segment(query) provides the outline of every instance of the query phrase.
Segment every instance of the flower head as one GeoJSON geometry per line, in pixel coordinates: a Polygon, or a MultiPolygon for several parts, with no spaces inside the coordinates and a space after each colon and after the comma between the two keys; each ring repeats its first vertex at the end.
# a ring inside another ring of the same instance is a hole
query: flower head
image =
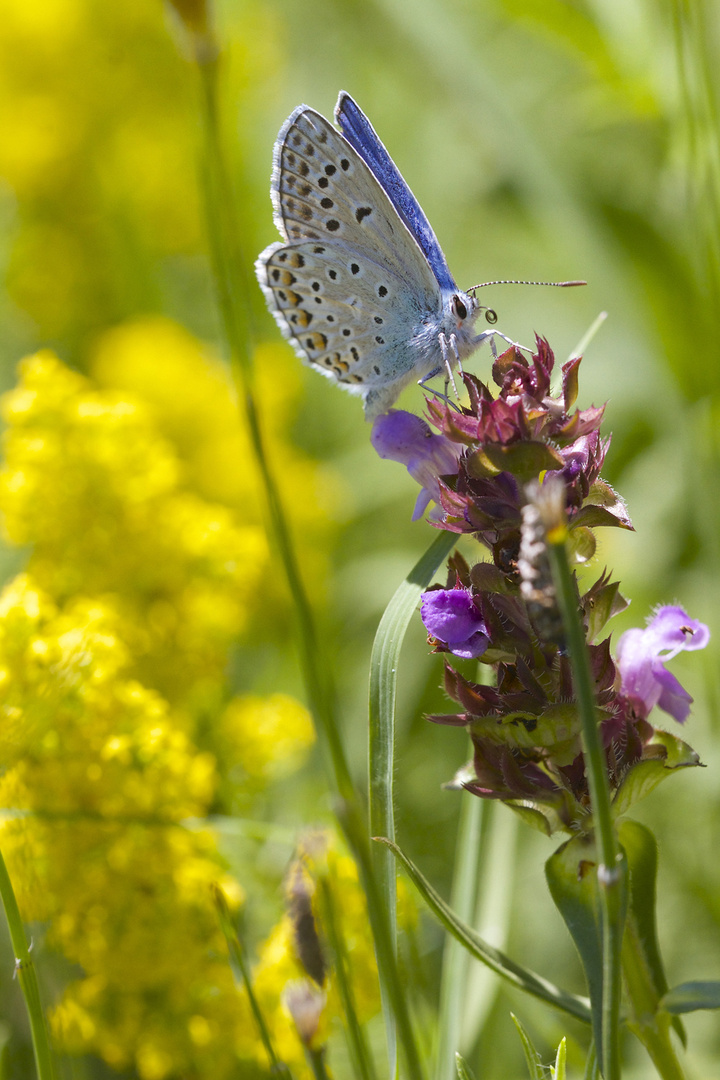
{"type": "MultiPolygon", "coordinates": [[[[444,400],[428,401],[429,422],[399,411],[377,419],[372,439],[379,453],[403,462],[424,488],[418,505],[433,497],[438,504],[431,516],[436,527],[472,536],[489,551],[490,559],[470,567],[457,552],[451,558],[448,585],[422,593],[421,615],[435,650],[493,666],[496,680],[475,682],[446,662],[445,688],[460,708],[456,714],[430,716],[432,722],[467,728],[473,744],[473,759],[454,784],[482,797],[503,800],[530,822],[549,832],[560,828],[575,834],[591,828],[590,795],[581,739],[581,724],[547,545],[563,543],[575,564],[589,561],[595,551],[594,529],[600,526],[633,529],[624,502],[599,475],[610,441],[599,434],[604,407],[575,409],[579,358],[563,365],[561,391],[553,396],[550,383],[555,359],[546,341],[538,339],[536,354],[529,360],[514,346],[496,360],[492,375],[500,391],[495,395],[473,375],[463,375],[469,403],[459,408],[444,400]]],[[[650,725],[646,716],[656,703],[681,721],[686,718],[691,699],[662,663],[681,649],[702,647],[708,640],[708,629],[678,608],[662,608],[645,631],[632,631],[621,640],[616,663],[604,625],[627,604],[605,571],[584,592],[577,587],[577,604],[584,625],[594,690],[596,716],[617,814],[622,812],[675,769],[699,763],[694,750],[679,739],[650,725]]]]}
{"type": "Polygon", "coordinates": [[[664,606],[659,608],[645,629],[634,628],[622,634],[617,647],[617,660],[621,681],[621,691],[631,702],[637,714],[645,717],[656,704],[681,724],[686,720],[693,699],[665,666],[665,661],[670,660],[680,652],[701,649],[707,645],[710,635],[708,627],[697,620],[691,619],[680,606],[664,606]]]}

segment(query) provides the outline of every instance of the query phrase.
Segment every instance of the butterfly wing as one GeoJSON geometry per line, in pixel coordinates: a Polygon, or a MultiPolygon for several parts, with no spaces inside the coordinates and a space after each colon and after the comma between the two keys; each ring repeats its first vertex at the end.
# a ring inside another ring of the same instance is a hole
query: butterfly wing
{"type": "Polygon", "coordinates": [[[368,119],[349,94],[341,91],[335,110],[335,117],[345,137],[367,165],[387,193],[394,207],[423,252],[441,288],[456,292],[457,288],[437,238],[425,214],[368,119]]]}
{"type": "Polygon", "coordinates": [[[282,127],[275,148],[272,187],[275,222],[286,243],[272,244],[258,258],[255,270],[275,319],[302,359],[364,398],[368,417],[388,407],[405,384],[428,373],[437,361],[411,345],[427,321],[438,318],[443,306],[437,279],[425,255],[367,164],[342,135],[317,112],[301,105],[282,127]]]}

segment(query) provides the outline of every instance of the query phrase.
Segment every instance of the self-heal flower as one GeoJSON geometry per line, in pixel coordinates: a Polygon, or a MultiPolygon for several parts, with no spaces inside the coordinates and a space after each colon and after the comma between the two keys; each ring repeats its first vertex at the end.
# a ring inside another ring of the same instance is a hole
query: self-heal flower
{"type": "Polygon", "coordinates": [[[433,590],[423,593],[421,599],[421,616],[424,624],[430,635],[437,640],[446,644],[449,651],[462,658],[477,658],[485,652],[489,643],[489,639],[485,622],[473,601],[472,592],[463,588],[433,590]]]}
{"type": "Polygon", "coordinates": [[[656,613],[645,629],[634,628],[625,632],[620,638],[617,648],[617,664],[621,677],[621,693],[632,702],[635,712],[645,718],[656,704],[681,724],[687,719],[693,699],[665,666],[665,662],[671,659],[680,652],[701,649],[707,645],[710,635],[707,625],[693,619],[679,606],[662,606],[656,613]]]}
{"type": "Polygon", "coordinates": [[[391,410],[375,419],[371,435],[372,445],[381,458],[397,461],[406,466],[412,478],[420,484],[422,489],[417,499],[412,520],[419,519],[431,501],[440,502],[439,476],[457,473],[459,451],[445,435],[434,433],[425,421],[414,414],[401,410],[391,410]]]}

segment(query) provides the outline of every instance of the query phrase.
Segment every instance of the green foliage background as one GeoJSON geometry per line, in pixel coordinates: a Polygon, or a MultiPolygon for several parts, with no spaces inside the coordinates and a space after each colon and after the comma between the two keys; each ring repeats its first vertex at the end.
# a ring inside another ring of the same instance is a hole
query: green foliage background
{"type": "MultiPolygon", "coordinates": [[[[225,126],[246,260],[276,238],[268,193],[272,146],[282,121],[300,101],[331,115],[339,89],[349,90],[365,111],[429,216],[461,287],[493,278],[588,279],[583,291],[499,287],[486,292],[505,334],[524,342],[546,335],[562,362],[601,310],[609,315],[582,361],[580,405],[609,401],[605,429],[614,433],[605,476],[625,497],[637,531],[607,530],[594,567],[610,566],[633,604],[614,632],[643,623],[655,604],[678,601],[715,631],[719,601],[720,163],[717,128],[719,20],[716,4],[670,0],[412,0],[273,2],[222,0],[215,14],[224,57],[225,126]]],[[[17,359],[45,344],[82,371],[99,333],[136,315],[164,313],[212,344],[221,338],[197,195],[198,87],[176,20],[154,0],[117,5],[98,0],[41,0],[28,15],[15,0],[0,36],[1,86],[7,123],[0,156],[0,195],[2,272],[0,382],[10,388],[17,359]]],[[[426,524],[410,522],[416,491],[402,468],[375,458],[358,402],[311,372],[302,371],[302,401],[289,435],[299,448],[328,466],[321,474],[338,528],[325,582],[312,586],[341,693],[345,740],[359,778],[365,774],[367,666],[374,627],[399,581],[433,537],[426,524]]],[[[716,641],[703,656],[678,657],[674,670],[696,699],[686,735],[708,767],[681,775],[655,792],[637,813],[660,838],[659,913],[670,983],[720,974],[720,734],[717,717],[716,641]]],[[[443,710],[438,658],[428,657],[419,620],[408,636],[401,675],[397,776],[399,841],[445,895],[449,893],[460,796],[440,789],[468,754],[463,734],[426,724],[423,712],[443,710]]],[[[554,843],[507,827],[492,814],[506,838],[483,871],[489,891],[506,883],[492,915],[512,955],[580,991],[578,964],[545,890],[541,868],[554,843]]],[[[508,1013],[512,1006],[549,1052],[567,1028],[546,1010],[494,987],[478,1039],[462,1049],[482,1080],[523,1076],[521,1050],[508,1013]]],[[[280,635],[237,665],[242,690],[301,692],[292,643],[280,635]]],[[[316,759],[300,782],[276,798],[292,798],[279,817],[311,823],[329,815],[316,759]]],[[[442,936],[428,921],[422,931],[415,1003],[424,1017],[435,1010],[442,936]]],[[[715,1076],[720,1044],[716,1017],[695,1013],[687,1021],[695,1077],[715,1076]]],[[[2,975],[4,1024],[14,1030],[20,1012],[6,949],[2,975]]],[[[251,287],[259,338],[277,342],[277,332],[257,288],[251,287]]],[[[632,1051],[627,1076],[648,1076],[648,1065],[632,1051]]],[[[20,557],[10,549],[3,556],[8,576],[20,557]]],[[[488,355],[479,353],[472,370],[488,372],[488,355]]],[[[83,1077],[102,1076],[101,1067],[88,1062],[83,1077]]],[[[418,393],[409,390],[402,402],[418,409],[418,393]]],[[[570,1067],[579,1069],[579,1052],[570,1042],[570,1067]]]]}

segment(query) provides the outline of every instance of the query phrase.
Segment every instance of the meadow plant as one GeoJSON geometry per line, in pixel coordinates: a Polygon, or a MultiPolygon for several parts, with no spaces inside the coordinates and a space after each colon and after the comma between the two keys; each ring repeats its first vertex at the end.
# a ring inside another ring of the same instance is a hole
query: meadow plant
{"type": "MultiPolygon", "coordinates": [[[[645,627],[625,631],[614,650],[605,624],[628,605],[606,571],[580,585],[578,570],[595,555],[597,527],[633,529],[624,500],[599,475],[610,443],[599,434],[604,408],[575,409],[580,358],[565,363],[559,392],[552,393],[553,352],[540,337],[530,360],[514,345],[495,361],[492,372],[497,394],[473,375],[463,374],[469,402],[460,406],[442,397],[427,400],[427,420],[395,409],[375,420],[371,439],[379,456],[402,462],[422,488],[414,517],[432,501],[428,522],[437,529],[473,537],[490,556],[470,566],[458,551],[449,558],[447,582],[422,591],[420,613],[434,652],[443,654],[445,691],[460,711],[427,717],[434,723],[468,731],[474,756],[449,785],[481,798],[500,801],[544,833],[565,832],[571,837],[546,863],[549,890],[580,952],[589,986],[597,1060],[603,1077],[619,1077],[620,970],[625,978],[628,1027],[641,1039],[663,1078],[683,1076],[670,1037],[671,1026],[684,1038],[677,1013],[718,1006],[718,984],[705,984],[690,1005],[688,988],[668,989],[654,926],[656,843],[649,829],[624,817],[633,805],[678,769],[700,764],[697,753],[673,732],[651,723],[650,714],[657,708],[681,725],[688,719],[692,698],[665,665],[681,651],[705,648],[710,630],[676,604],[659,607],[645,627]],[[484,666],[485,678],[472,678],[469,661],[484,666]]],[[[427,900],[448,928],[485,961],[497,966],[497,958],[475,944],[408,859],[393,845],[427,900]]],[[[506,977],[517,977],[516,967],[499,963],[506,977]]]]}

